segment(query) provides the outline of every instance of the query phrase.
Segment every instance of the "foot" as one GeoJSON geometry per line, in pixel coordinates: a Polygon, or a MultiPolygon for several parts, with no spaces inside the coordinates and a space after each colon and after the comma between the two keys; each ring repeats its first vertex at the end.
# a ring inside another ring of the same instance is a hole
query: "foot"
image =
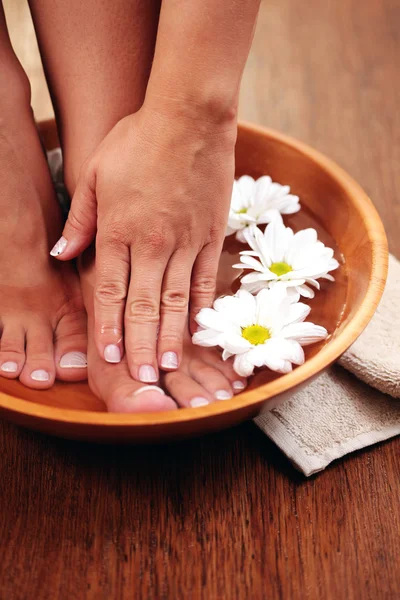
{"type": "Polygon", "coordinates": [[[246,379],[238,376],[233,369],[233,364],[231,360],[223,362],[220,352],[214,348],[203,348],[192,344],[188,329],[185,335],[183,353],[183,358],[178,370],[165,374],[163,378],[163,386],[177,402],[180,407],[201,407],[217,401],[223,401],[230,400],[234,395],[243,391],[247,384],[246,379]]]}
{"type": "Polygon", "coordinates": [[[103,400],[110,412],[129,413],[158,412],[178,409],[176,402],[166,395],[164,391],[157,385],[145,385],[140,382],[133,380],[129,372],[126,356],[117,364],[108,363],[100,356],[94,342],[94,306],[93,297],[95,268],[93,250],[88,250],[81,260],[80,269],[81,285],[88,318],[88,374],[89,384],[93,392],[103,400]]]}
{"type": "Polygon", "coordinates": [[[62,219],[53,188],[45,157],[38,137],[29,105],[24,105],[14,114],[16,106],[8,106],[9,115],[0,114],[0,332],[0,376],[12,379],[19,378],[22,383],[31,388],[42,389],[50,388],[56,378],[66,381],[76,381],[87,379],[86,358],[86,318],[77,274],[72,264],[61,264],[49,256],[49,251],[62,229],[62,219]]]}

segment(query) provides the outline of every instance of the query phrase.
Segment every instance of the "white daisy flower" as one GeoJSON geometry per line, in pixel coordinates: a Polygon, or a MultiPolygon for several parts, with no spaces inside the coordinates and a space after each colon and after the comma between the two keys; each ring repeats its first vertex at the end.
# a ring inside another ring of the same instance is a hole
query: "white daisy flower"
{"type": "Polygon", "coordinates": [[[316,230],[311,228],[302,230],[296,233],[290,228],[285,226],[280,218],[267,225],[264,234],[256,227],[248,228],[244,234],[247,242],[253,250],[241,252],[240,264],[233,265],[234,268],[251,269],[252,272],[244,276],[241,281],[243,287],[252,293],[256,293],[265,287],[270,288],[278,284],[287,288],[289,294],[293,294],[298,301],[300,295],[309,298],[313,298],[315,294],[311,286],[320,289],[318,279],[335,280],[329,272],[339,267],[338,261],[333,258],[334,251],[318,241],[316,230]]]}
{"type": "Polygon", "coordinates": [[[242,242],[246,241],[243,235],[243,231],[250,225],[265,224],[270,222],[279,215],[295,213],[300,210],[299,197],[290,194],[290,187],[273,182],[269,176],[263,176],[256,180],[247,175],[245,175],[234,181],[226,236],[236,232],[236,238],[242,242]]]}
{"type": "Polygon", "coordinates": [[[292,364],[299,365],[303,364],[305,359],[302,347],[321,340],[327,337],[326,328],[304,321],[310,311],[310,307],[302,303],[294,302],[283,287],[276,286],[274,289],[262,289],[256,297],[242,288],[233,296],[228,296],[217,299],[214,303],[214,307],[202,309],[196,317],[197,322],[203,329],[193,334],[193,343],[202,346],[219,346],[224,350],[222,356],[224,361],[235,354],[234,367],[237,374],[244,377],[252,375],[255,367],[266,366],[275,372],[286,373],[292,371],[292,364]]]}

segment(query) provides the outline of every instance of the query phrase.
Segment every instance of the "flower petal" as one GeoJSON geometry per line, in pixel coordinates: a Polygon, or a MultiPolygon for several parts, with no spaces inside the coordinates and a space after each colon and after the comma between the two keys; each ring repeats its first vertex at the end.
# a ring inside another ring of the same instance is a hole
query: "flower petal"
{"type": "Polygon", "coordinates": [[[328,334],[327,330],[323,327],[309,322],[305,322],[301,323],[296,323],[288,325],[282,329],[281,334],[283,337],[297,341],[302,346],[311,344],[326,338],[328,334]]]}
{"type": "Polygon", "coordinates": [[[236,373],[240,376],[244,377],[248,377],[253,374],[254,370],[254,366],[248,359],[247,353],[236,356],[234,360],[233,367],[236,373]]]}

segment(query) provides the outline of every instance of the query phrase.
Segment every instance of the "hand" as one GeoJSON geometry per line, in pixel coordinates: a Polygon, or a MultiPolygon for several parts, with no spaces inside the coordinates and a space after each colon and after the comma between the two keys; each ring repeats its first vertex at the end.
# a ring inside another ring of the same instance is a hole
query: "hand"
{"type": "Polygon", "coordinates": [[[62,261],[77,257],[96,238],[95,336],[98,351],[109,362],[119,362],[125,349],[132,377],[144,382],[155,382],[158,378],[158,366],[166,370],[176,369],[181,361],[183,335],[190,301],[190,323],[193,331],[194,317],[201,308],[211,306],[214,299],[218,264],[225,233],[234,175],[234,147],[236,139],[236,123],[222,126],[189,118],[174,118],[166,113],[142,108],[139,112],[120,121],[104,140],[82,169],[63,236],[51,253],[62,261]]]}

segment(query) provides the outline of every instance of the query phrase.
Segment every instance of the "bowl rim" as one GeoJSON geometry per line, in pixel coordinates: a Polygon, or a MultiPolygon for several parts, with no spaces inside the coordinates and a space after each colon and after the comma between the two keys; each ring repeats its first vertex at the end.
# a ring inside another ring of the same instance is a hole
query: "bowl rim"
{"type": "Polygon", "coordinates": [[[0,391],[0,408],[2,412],[11,413],[56,423],[66,423],[82,426],[122,428],[138,428],[183,423],[189,421],[200,421],[212,419],[218,415],[230,414],[242,409],[251,407],[255,409],[271,399],[305,382],[325,369],[342,355],[362,332],[374,314],[383,292],[386,280],[388,260],[388,249],[385,231],[378,213],[370,199],[358,183],[331,159],[304,143],[272,129],[241,121],[238,129],[271,138],[304,154],[337,181],[352,198],[354,204],[363,218],[372,247],[372,265],[367,291],[357,312],[340,333],[315,355],[293,371],[254,389],[246,390],[233,398],[228,402],[216,402],[207,406],[183,410],[155,413],[124,414],[60,408],[25,400],[0,391]]]}

